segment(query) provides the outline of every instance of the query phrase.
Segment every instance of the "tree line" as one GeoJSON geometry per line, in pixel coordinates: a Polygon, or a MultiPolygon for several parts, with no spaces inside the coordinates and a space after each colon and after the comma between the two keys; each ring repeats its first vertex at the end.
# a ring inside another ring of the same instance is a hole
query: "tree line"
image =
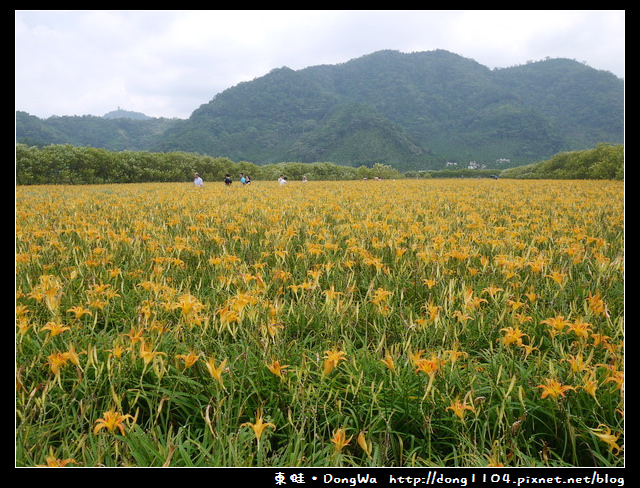
{"type": "Polygon", "coordinates": [[[326,162],[303,163],[299,162],[285,162],[259,165],[246,161],[235,162],[226,157],[214,157],[185,152],[110,151],[102,148],[72,146],[68,144],[39,147],[16,144],[16,185],[49,184],[96,184],[191,181],[197,171],[208,181],[222,181],[227,173],[237,180],[240,173],[251,176],[255,180],[276,180],[281,174],[292,180],[299,180],[305,177],[310,180],[349,180],[369,178],[393,179],[404,178],[429,178],[433,177],[454,178],[493,177],[527,179],[601,179],[624,180],[624,146],[601,143],[594,148],[585,150],[558,153],[547,160],[533,164],[501,170],[471,170],[409,171],[402,173],[390,165],[378,163],[355,167],[326,162]]]}
{"type": "Polygon", "coordinates": [[[67,144],[40,147],[16,144],[16,185],[50,184],[96,184],[162,182],[179,182],[192,180],[195,172],[200,173],[206,181],[222,181],[227,173],[236,179],[241,172],[255,180],[276,180],[281,174],[292,180],[301,179],[304,175],[310,180],[344,180],[370,178],[402,178],[402,174],[391,166],[377,163],[370,166],[350,167],[328,162],[302,163],[298,162],[287,162],[259,165],[245,161],[235,162],[225,157],[214,157],[185,152],[110,151],[102,148],[72,146],[67,144]]]}
{"type": "Polygon", "coordinates": [[[535,164],[506,169],[501,172],[502,177],[525,179],[597,179],[624,180],[624,145],[620,144],[613,145],[605,143],[600,143],[594,148],[580,151],[562,152],[556,154],[549,159],[535,164]]]}

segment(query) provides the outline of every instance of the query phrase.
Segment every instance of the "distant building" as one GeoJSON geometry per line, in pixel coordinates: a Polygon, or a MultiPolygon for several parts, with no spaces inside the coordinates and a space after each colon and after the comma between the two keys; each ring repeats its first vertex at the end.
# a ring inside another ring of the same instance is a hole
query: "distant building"
{"type": "Polygon", "coordinates": [[[469,161],[467,168],[468,169],[485,169],[486,167],[486,165],[479,163],[476,161],[469,161]]]}

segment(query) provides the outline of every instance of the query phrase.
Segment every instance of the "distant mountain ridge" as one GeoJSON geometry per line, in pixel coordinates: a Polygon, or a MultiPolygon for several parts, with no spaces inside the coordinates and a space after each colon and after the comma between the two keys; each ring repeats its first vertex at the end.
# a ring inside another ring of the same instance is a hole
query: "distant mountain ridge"
{"type": "Polygon", "coordinates": [[[118,107],[118,109],[107,113],[103,115],[103,118],[108,119],[116,119],[121,118],[137,120],[147,120],[151,118],[143,113],[134,111],[129,111],[118,107]]]}
{"type": "Polygon", "coordinates": [[[356,166],[377,163],[389,164],[401,170],[441,168],[453,163],[465,165],[471,160],[490,167],[510,167],[547,159],[557,152],[591,148],[601,142],[620,144],[624,137],[624,82],[609,72],[596,70],[576,61],[564,59],[548,59],[519,66],[492,70],[472,60],[444,50],[404,53],[393,51],[379,51],[341,64],[313,66],[299,70],[278,68],[259,78],[230,87],[196,109],[188,119],[155,119],[139,120],[80,117],[57,117],[41,120],[22,112],[17,114],[16,141],[34,144],[63,143],[101,147],[114,150],[187,151],[262,164],[287,161],[308,162],[324,161],[356,166]],[[99,140],[91,140],[91,134],[102,134],[99,140]]]}

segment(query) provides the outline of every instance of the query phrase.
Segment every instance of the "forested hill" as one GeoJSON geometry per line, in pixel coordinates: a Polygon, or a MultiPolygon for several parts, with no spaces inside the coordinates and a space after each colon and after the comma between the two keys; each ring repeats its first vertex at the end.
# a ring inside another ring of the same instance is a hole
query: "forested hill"
{"type": "Polygon", "coordinates": [[[616,144],[623,143],[624,123],[624,82],[609,72],[596,70],[576,61],[564,59],[549,59],[503,69],[490,69],[470,59],[442,50],[406,54],[395,51],[381,51],[340,64],[315,66],[299,70],[278,68],[261,77],[229,88],[198,108],[185,120],[151,119],[145,120],[107,119],[96,117],[55,117],[43,120],[19,112],[16,127],[17,141],[29,144],[67,143],[115,149],[193,152],[262,164],[290,161],[305,162],[325,161],[356,166],[378,162],[403,170],[418,169],[439,169],[454,161],[465,167],[471,160],[490,167],[506,168],[547,159],[557,152],[590,148],[601,142],[616,144]]]}

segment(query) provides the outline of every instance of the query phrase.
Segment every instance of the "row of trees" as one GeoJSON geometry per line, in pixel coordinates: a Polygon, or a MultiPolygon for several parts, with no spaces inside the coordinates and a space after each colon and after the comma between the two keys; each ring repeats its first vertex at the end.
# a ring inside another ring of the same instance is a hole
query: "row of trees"
{"type": "Polygon", "coordinates": [[[613,145],[600,143],[595,148],[581,151],[563,152],[558,153],[548,160],[539,163],[502,170],[501,176],[510,178],[545,179],[601,179],[624,180],[624,144],[613,145]]]}
{"type": "Polygon", "coordinates": [[[502,170],[474,170],[410,171],[403,173],[388,165],[376,163],[371,166],[350,167],[327,162],[304,163],[298,162],[288,162],[259,165],[245,161],[235,162],[225,157],[214,157],[185,152],[154,153],[145,151],[125,151],[115,152],[100,148],[72,146],[68,144],[39,147],[16,144],[16,185],[45,184],[93,184],[191,181],[195,172],[199,172],[207,181],[222,181],[226,173],[236,179],[240,173],[251,175],[254,180],[275,180],[282,174],[293,180],[298,180],[305,176],[310,180],[348,180],[368,178],[390,179],[407,177],[412,178],[439,177],[489,177],[495,175],[506,178],[553,179],[601,179],[624,180],[624,146],[601,143],[589,150],[557,153],[549,160],[530,165],[502,170]]]}
{"type": "Polygon", "coordinates": [[[401,174],[390,166],[377,163],[371,166],[349,167],[326,162],[306,163],[289,162],[261,166],[245,161],[235,162],[225,157],[213,157],[184,152],[155,153],[144,151],[124,151],[114,152],[99,148],[73,146],[68,144],[40,147],[16,144],[16,185],[46,184],[92,184],[189,181],[197,171],[208,181],[222,181],[226,173],[237,179],[239,173],[250,174],[254,180],[276,180],[281,173],[293,180],[306,176],[310,180],[343,180],[369,178],[401,178],[401,174]]]}

